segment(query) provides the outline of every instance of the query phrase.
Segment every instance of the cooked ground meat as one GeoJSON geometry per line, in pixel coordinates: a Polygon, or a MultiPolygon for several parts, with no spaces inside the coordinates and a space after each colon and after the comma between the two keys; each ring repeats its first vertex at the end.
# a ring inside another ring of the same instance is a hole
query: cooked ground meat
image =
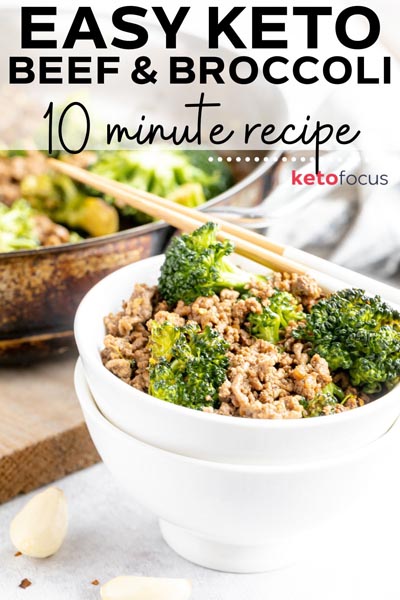
{"type": "Polygon", "coordinates": [[[17,156],[0,158],[0,201],[10,206],[13,202],[21,197],[20,186],[22,179],[30,174],[38,175],[46,171],[46,159],[44,155],[36,151],[31,151],[25,156],[17,156]]]}
{"type": "MultiPolygon", "coordinates": [[[[130,299],[124,303],[122,311],[105,317],[106,334],[102,356],[104,366],[127,383],[143,391],[148,392],[149,378],[148,370],[150,354],[148,347],[149,332],[148,328],[149,320],[167,321],[181,327],[189,321],[197,323],[203,330],[207,325],[215,329],[230,343],[228,376],[219,389],[219,409],[205,408],[207,412],[241,417],[271,419],[284,419],[301,418],[305,416],[304,401],[313,400],[332,379],[327,362],[320,355],[311,353],[309,344],[304,344],[294,340],[291,333],[295,324],[289,324],[281,342],[277,345],[252,337],[247,330],[246,325],[249,313],[261,313],[275,289],[291,292],[307,311],[322,295],[322,291],[314,280],[304,275],[275,273],[271,280],[260,283],[249,291],[254,295],[243,300],[238,292],[226,289],[218,295],[197,298],[192,304],[185,305],[181,300],[171,312],[165,303],[158,297],[157,288],[137,284],[130,299]]],[[[338,404],[326,412],[342,412],[363,404],[367,399],[349,386],[348,379],[340,383],[350,398],[343,404],[338,404]]]]}
{"type": "Polygon", "coordinates": [[[108,334],[103,342],[105,346],[102,352],[103,362],[108,369],[124,381],[143,391],[148,391],[149,379],[148,369],[150,354],[147,346],[149,332],[145,325],[153,314],[153,302],[156,292],[156,287],[150,288],[146,285],[137,284],[129,300],[123,303],[123,310],[116,314],[110,314],[105,319],[105,325],[108,334]]]}
{"type": "Polygon", "coordinates": [[[306,275],[302,275],[294,273],[281,273],[275,272],[273,275],[273,287],[292,293],[302,304],[305,309],[309,310],[321,297],[321,289],[316,281],[312,278],[306,275]]]}
{"type": "MultiPolygon", "coordinates": [[[[28,151],[25,156],[4,157],[0,158],[0,201],[9,206],[21,197],[20,185],[23,179],[28,175],[39,175],[48,172],[47,158],[44,154],[35,150],[28,151]]],[[[64,159],[80,167],[85,167],[93,161],[93,153],[89,152],[84,152],[77,155],[66,156],[64,159]]]]}
{"type": "Polygon", "coordinates": [[[51,219],[44,215],[35,215],[35,221],[36,229],[38,233],[39,239],[41,246],[52,246],[67,243],[70,241],[70,233],[68,229],[52,221],[51,219]]]}

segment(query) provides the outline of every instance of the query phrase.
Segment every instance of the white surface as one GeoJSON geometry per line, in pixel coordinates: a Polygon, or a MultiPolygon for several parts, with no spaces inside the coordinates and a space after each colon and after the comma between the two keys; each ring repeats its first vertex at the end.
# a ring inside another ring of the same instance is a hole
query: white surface
{"type": "Polygon", "coordinates": [[[230,575],[207,570],[193,565],[178,557],[162,540],[156,518],[126,497],[122,496],[103,465],[96,466],[62,480],[59,484],[67,495],[70,509],[70,528],[65,542],[59,553],[50,559],[38,560],[14,556],[14,551],[8,538],[8,523],[26,500],[25,496],[10,502],[0,508],[0,599],[5,600],[94,600],[100,598],[99,588],[90,585],[94,577],[104,582],[119,574],[137,574],[151,576],[188,577],[193,581],[193,600],[378,600],[398,600],[400,595],[399,558],[400,523],[398,512],[400,497],[400,481],[398,465],[399,452],[386,467],[386,471],[394,476],[391,486],[385,490],[386,498],[378,495],[369,499],[368,506],[348,515],[340,525],[327,530],[324,545],[316,548],[314,555],[306,557],[295,567],[260,575],[230,575]],[[19,589],[18,584],[25,576],[32,581],[32,586],[25,590],[19,589]]]}

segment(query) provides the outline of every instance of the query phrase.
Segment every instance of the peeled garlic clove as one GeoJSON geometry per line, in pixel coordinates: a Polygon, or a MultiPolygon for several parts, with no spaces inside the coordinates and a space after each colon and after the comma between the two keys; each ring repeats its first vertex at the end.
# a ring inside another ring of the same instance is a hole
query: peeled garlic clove
{"type": "Polygon", "coordinates": [[[100,591],[102,600],[188,600],[191,594],[191,583],[189,580],[132,576],[121,576],[113,579],[102,586],[100,591]]]}
{"type": "Polygon", "coordinates": [[[63,491],[55,487],[51,487],[33,497],[14,518],[10,526],[10,534],[11,540],[17,550],[26,555],[38,558],[44,558],[54,554],[58,551],[66,535],[68,520],[67,503],[63,491]]]}

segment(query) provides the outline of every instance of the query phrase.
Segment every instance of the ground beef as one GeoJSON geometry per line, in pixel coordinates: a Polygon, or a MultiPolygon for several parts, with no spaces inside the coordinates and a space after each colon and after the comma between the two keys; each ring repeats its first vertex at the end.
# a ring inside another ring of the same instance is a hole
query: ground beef
{"type": "Polygon", "coordinates": [[[35,224],[41,246],[52,246],[67,243],[70,241],[70,234],[69,230],[62,226],[55,223],[45,215],[35,215],[35,224]]]}
{"type": "MultiPolygon", "coordinates": [[[[232,416],[265,419],[291,419],[305,416],[304,401],[314,399],[332,379],[327,362],[320,355],[311,353],[310,346],[297,341],[292,337],[293,323],[288,326],[283,340],[277,345],[252,337],[247,330],[246,324],[249,313],[260,313],[267,304],[275,289],[292,292],[307,311],[323,294],[314,280],[304,275],[275,273],[271,280],[258,283],[249,290],[253,296],[243,299],[238,292],[226,289],[218,295],[197,298],[192,304],[186,305],[180,300],[172,311],[158,296],[157,288],[137,284],[130,299],[123,303],[123,311],[105,317],[106,334],[102,356],[103,363],[109,370],[129,384],[143,391],[148,391],[149,379],[148,320],[153,319],[160,322],[167,321],[177,326],[182,326],[189,321],[198,323],[203,330],[207,325],[215,329],[230,343],[228,376],[219,389],[220,406],[216,409],[208,407],[204,411],[232,416]]],[[[349,395],[349,399],[344,405],[338,404],[333,411],[341,412],[363,404],[365,399],[345,381],[343,387],[349,395]]]]}
{"type": "MultiPolygon", "coordinates": [[[[25,155],[21,156],[3,157],[0,158],[0,201],[10,206],[13,202],[21,197],[21,193],[20,186],[23,179],[29,175],[39,175],[48,172],[47,157],[42,153],[33,149],[32,151],[27,151],[25,155]]],[[[85,168],[94,160],[95,154],[90,152],[83,152],[76,155],[66,155],[63,159],[80,167],[85,168]]]]}
{"type": "Polygon", "coordinates": [[[46,157],[41,153],[37,151],[31,151],[25,156],[17,156],[0,158],[0,201],[10,206],[13,202],[21,197],[20,186],[22,179],[28,175],[37,175],[46,172],[46,157]]]}
{"type": "Polygon", "coordinates": [[[312,278],[306,275],[302,275],[295,273],[281,273],[275,272],[273,276],[273,285],[277,288],[292,293],[302,304],[305,309],[308,310],[322,297],[322,290],[316,281],[312,278]]]}
{"type": "Polygon", "coordinates": [[[123,310],[118,313],[108,315],[104,320],[107,333],[104,342],[104,348],[101,353],[103,362],[108,369],[127,383],[143,391],[148,391],[149,379],[148,369],[150,354],[148,348],[149,331],[146,327],[146,322],[153,316],[153,303],[156,297],[156,288],[145,285],[137,284],[129,300],[123,303],[123,310]]]}
{"type": "MultiPolygon", "coordinates": [[[[317,355],[310,357],[297,346],[296,353],[283,352],[279,347],[262,340],[256,340],[248,347],[238,344],[234,344],[229,352],[230,364],[227,380],[220,389],[220,400],[232,406],[231,414],[239,416],[258,418],[302,418],[303,408],[301,402],[303,398],[313,399],[331,379],[326,361],[317,355]]],[[[225,413],[227,407],[222,407],[225,413]]]]}

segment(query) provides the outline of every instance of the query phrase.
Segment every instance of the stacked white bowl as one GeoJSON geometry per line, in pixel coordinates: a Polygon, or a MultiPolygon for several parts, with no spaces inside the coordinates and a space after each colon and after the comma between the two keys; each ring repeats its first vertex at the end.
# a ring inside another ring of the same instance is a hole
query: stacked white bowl
{"type": "Polygon", "coordinates": [[[326,521],[355,506],[368,496],[369,486],[376,486],[381,463],[389,450],[397,428],[392,426],[400,413],[400,387],[396,388],[375,402],[355,410],[333,416],[299,420],[278,421],[241,419],[199,412],[156,399],[122,382],[102,365],[100,354],[105,334],[103,316],[119,311],[123,299],[128,299],[136,283],[156,284],[163,257],[154,257],[123,268],[102,280],[84,298],[78,310],[75,323],[75,335],[81,358],[76,369],[76,389],[93,440],[104,462],[125,490],[160,518],[161,531],[168,544],[181,555],[194,562],[214,569],[237,572],[253,572],[271,569],[289,564],[307,551],[306,546],[326,521]]]}

